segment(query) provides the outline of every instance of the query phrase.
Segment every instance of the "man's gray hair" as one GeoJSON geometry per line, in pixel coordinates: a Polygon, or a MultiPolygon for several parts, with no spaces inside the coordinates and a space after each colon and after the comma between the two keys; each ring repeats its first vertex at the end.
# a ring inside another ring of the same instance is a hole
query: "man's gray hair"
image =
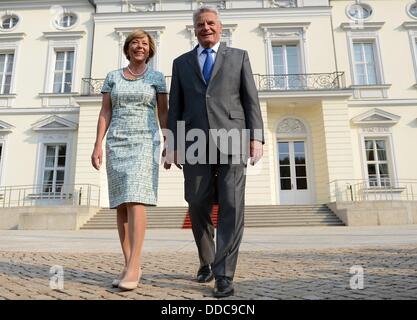
{"type": "Polygon", "coordinates": [[[195,27],[197,19],[199,15],[205,12],[210,12],[214,13],[217,17],[217,18],[220,22],[220,14],[217,8],[212,6],[207,5],[203,5],[195,10],[193,13],[193,24],[195,27]]]}

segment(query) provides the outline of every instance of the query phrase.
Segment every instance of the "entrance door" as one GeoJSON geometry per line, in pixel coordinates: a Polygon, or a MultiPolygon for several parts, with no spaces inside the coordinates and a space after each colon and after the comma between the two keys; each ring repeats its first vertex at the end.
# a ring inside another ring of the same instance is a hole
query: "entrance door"
{"type": "Polygon", "coordinates": [[[307,169],[306,148],[306,144],[305,140],[298,140],[284,141],[278,140],[278,149],[279,161],[278,165],[279,181],[279,190],[280,204],[292,205],[293,204],[307,204],[311,203],[310,188],[307,169]]]}

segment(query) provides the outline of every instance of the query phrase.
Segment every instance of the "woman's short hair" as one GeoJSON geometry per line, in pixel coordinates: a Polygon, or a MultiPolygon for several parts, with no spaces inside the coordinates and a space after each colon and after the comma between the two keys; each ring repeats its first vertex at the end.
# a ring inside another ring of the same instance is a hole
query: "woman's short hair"
{"type": "Polygon", "coordinates": [[[148,32],[145,31],[140,29],[135,29],[128,35],[126,39],[124,44],[123,51],[127,59],[130,61],[130,58],[128,54],[128,49],[131,42],[136,39],[141,39],[145,37],[148,37],[149,45],[149,55],[147,59],[146,58],[146,63],[154,56],[156,52],[156,48],[155,43],[153,39],[148,32]]]}
{"type": "Polygon", "coordinates": [[[195,27],[197,19],[199,15],[205,12],[209,12],[214,13],[219,21],[220,21],[220,14],[217,8],[209,5],[203,5],[196,9],[193,13],[193,24],[195,27]]]}

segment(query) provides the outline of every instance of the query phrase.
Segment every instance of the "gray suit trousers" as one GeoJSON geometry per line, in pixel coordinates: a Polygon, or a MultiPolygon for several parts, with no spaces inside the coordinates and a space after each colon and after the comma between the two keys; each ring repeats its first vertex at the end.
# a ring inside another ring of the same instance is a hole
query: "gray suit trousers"
{"type": "Polygon", "coordinates": [[[216,277],[221,276],[234,277],[238,256],[239,247],[242,239],[244,226],[244,200],[245,196],[246,164],[194,164],[196,165],[185,164],[183,168],[185,181],[185,198],[189,205],[189,211],[192,224],[192,229],[197,246],[201,265],[211,265],[213,272],[216,277]],[[212,223],[210,215],[212,210],[214,191],[214,181],[217,181],[219,206],[218,219],[216,238],[216,245],[214,242],[214,227],[212,223]],[[214,178],[217,173],[217,179],[214,178]]]}

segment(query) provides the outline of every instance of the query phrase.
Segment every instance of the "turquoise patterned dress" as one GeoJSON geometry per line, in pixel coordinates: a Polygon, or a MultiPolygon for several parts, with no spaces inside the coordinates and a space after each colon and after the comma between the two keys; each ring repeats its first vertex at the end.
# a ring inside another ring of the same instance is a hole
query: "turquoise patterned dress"
{"type": "Polygon", "coordinates": [[[134,80],[130,80],[123,75],[123,68],[108,73],[101,91],[102,93],[110,92],[112,105],[112,116],[110,125],[108,129],[106,143],[106,163],[110,208],[115,208],[121,204],[128,202],[135,202],[147,205],[156,205],[158,184],[160,148],[159,127],[157,119],[156,102],[156,93],[167,93],[164,75],[159,72],[148,69],[144,75],[134,80]]]}

